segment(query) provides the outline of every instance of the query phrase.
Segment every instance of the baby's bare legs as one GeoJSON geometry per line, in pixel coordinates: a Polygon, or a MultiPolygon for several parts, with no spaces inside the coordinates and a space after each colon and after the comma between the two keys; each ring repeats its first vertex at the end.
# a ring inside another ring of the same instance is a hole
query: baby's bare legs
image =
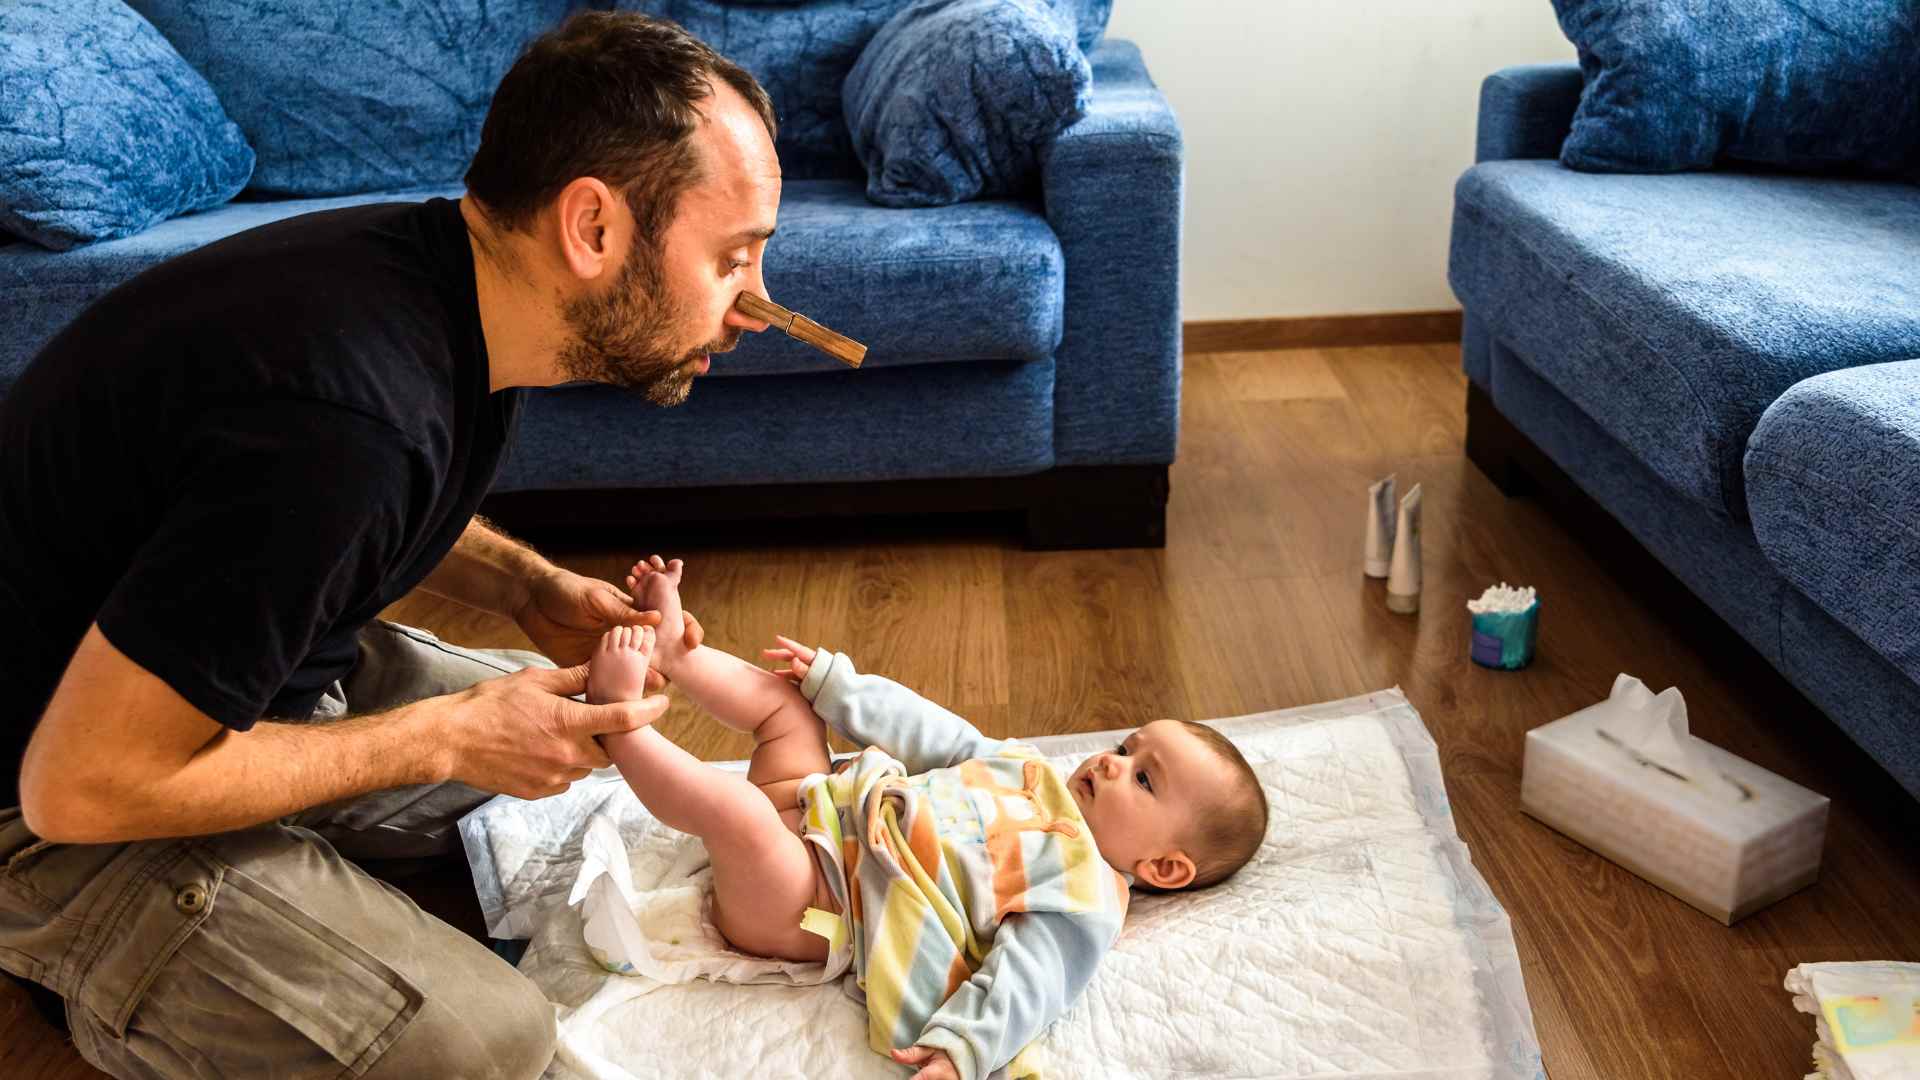
{"type": "Polygon", "coordinates": [[[829,765],[823,728],[803,697],[781,678],[707,646],[685,650],[677,589],[681,569],[677,562],[668,571],[643,564],[635,568],[645,596],[635,595],[645,607],[658,609],[677,629],[656,634],[649,628],[619,628],[607,634],[592,661],[588,698],[605,688],[631,690],[642,685],[649,660],[697,702],[729,726],[755,734],[756,748],[747,778],[703,764],[650,727],[601,738],[609,755],[644,804],[666,825],[702,837],[712,859],[715,881],[714,924],[731,943],[746,952],[792,960],[819,961],[828,954],[825,940],[798,927],[802,914],[820,899],[818,871],[806,843],[798,836],[795,802],[799,779],[829,765]],[[783,808],[764,782],[773,770],[790,770],[783,808]],[[800,752],[809,745],[791,703],[795,702],[816,731],[812,758],[800,752]],[[768,688],[786,691],[791,700],[766,693],[768,688]],[[663,647],[668,633],[674,635],[673,648],[663,647]]]}
{"type": "Polygon", "coordinates": [[[791,681],[710,646],[686,649],[678,588],[684,570],[680,560],[665,562],[657,556],[636,564],[626,582],[640,607],[662,612],[653,666],[726,727],[753,734],[756,743],[747,777],[763,791],[789,825],[796,828],[800,815],[797,796],[800,782],[808,775],[829,770],[830,760],[824,724],[791,681]]]}

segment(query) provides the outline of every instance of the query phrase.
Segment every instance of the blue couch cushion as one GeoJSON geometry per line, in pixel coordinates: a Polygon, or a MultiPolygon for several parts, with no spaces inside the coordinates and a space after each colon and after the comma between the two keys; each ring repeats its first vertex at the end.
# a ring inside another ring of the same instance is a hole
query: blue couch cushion
{"type": "Polygon", "coordinates": [[[1708,169],[1721,159],[1816,172],[1851,167],[1870,173],[1920,180],[1920,8],[1910,0],[1744,0],[1734,3],[1693,0],[1554,0],[1562,28],[1576,46],[1587,85],[1560,159],[1570,167],[1603,172],[1661,172],[1708,169]]]}
{"type": "Polygon", "coordinates": [[[846,123],[868,175],[867,196],[877,204],[895,207],[943,206],[979,196],[1021,193],[1035,185],[1038,148],[1087,112],[1092,72],[1068,25],[1040,0],[919,0],[889,21],[868,44],[843,84],[846,123]]]}
{"type": "MultiPolygon", "coordinates": [[[[1063,333],[1064,260],[1058,240],[1037,207],[1029,203],[991,200],[911,212],[885,210],[868,204],[858,181],[793,181],[784,186],[778,237],[767,246],[764,274],[772,298],[870,346],[865,367],[990,359],[1032,362],[1053,357],[1063,333]]],[[[92,300],[157,262],[236,232],[295,214],[369,202],[460,196],[462,188],[442,187],[326,199],[234,202],[215,210],[169,221],[138,235],[58,255],[23,243],[0,245],[0,308],[15,314],[0,322],[0,394],[5,394],[35,352],[92,300]]],[[[840,370],[838,362],[779,333],[747,334],[738,350],[715,359],[715,376],[840,370]]]]}
{"type": "Polygon", "coordinates": [[[1714,173],[1667,176],[1592,175],[1536,160],[1483,163],[1469,170],[1457,184],[1449,280],[1469,311],[1672,487],[1724,516],[1746,518],[1742,462],[1748,438],[1763,411],[1792,384],[1824,371],[1920,356],[1920,188],[1899,183],[1714,173]]]}
{"type": "MultiPolygon", "coordinates": [[[[863,175],[846,127],[841,95],[843,83],[869,40],[911,0],[617,0],[611,7],[639,11],[678,22],[717,51],[753,74],[770,93],[780,126],[776,146],[786,179],[849,178],[863,175]]],[[[1100,40],[1110,16],[1113,0],[1045,0],[1075,27],[1081,49],[1089,50],[1100,40]]]]}
{"type": "Polygon", "coordinates": [[[865,481],[1028,474],[1053,465],[1055,365],[1049,360],[1035,363],[989,362],[730,379],[701,378],[683,405],[660,409],[631,394],[603,387],[573,387],[527,392],[513,449],[494,486],[497,491],[699,486],[796,482],[865,481]]]}
{"type": "Polygon", "coordinates": [[[1752,437],[1745,461],[1753,528],[1760,547],[1788,581],[1915,682],[1920,682],[1920,490],[1912,482],[1920,463],[1920,359],[1822,374],[1792,387],[1767,409],[1752,437]]]}
{"type": "Polygon", "coordinates": [[[10,0],[0,6],[0,188],[0,228],[56,250],[138,232],[170,216],[227,202],[245,186],[254,164],[253,152],[212,89],[152,26],[117,0],[10,0]]]}
{"type": "Polygon", "coordinates": [[[340,195],[459,181],[478,143],[487,106],[498,83],[527,41],[560,22],[571,0],[437,0],[433,4],[384,0],[130,0],[207,79],[260,156],[252,185],[257,191],[296,195],[340,195]]]}

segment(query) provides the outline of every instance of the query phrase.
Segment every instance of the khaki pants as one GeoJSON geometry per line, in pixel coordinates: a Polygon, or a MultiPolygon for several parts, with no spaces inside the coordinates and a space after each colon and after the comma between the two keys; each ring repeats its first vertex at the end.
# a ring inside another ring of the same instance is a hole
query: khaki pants
{"type": "MultiPolygon", "coordinates": [[[[116,1077],[535,1077],[554,1053],[554,1012],[536,988],[484,945],[421,911],[400,892],[362,872],[350,859],[419,856],[458,850],[454,821],[490,796],[462,784],[383,791],[245,830],[197,838],[101,845],[49,845],[28,833],[16,808],[0,808],[0,967],[62,995],[76,1047],[86,1060],[116,1077]]],[[[468,650],[446,644],[424,631],[378,622],[361,632],[359,664],[315,712],[316,720],[382,710],[546,661],[533,653],[468,650]]]]}

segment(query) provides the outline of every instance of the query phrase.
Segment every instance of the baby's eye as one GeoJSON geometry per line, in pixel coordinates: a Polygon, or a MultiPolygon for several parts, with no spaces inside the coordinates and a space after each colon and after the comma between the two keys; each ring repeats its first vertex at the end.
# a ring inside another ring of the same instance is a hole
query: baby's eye
{"type": "Polygon", "coordinates": [[[1137,779],[1143,787],[1151,793],[1152,789],[1150,778],[1144,770],[1136,773],[1137,779]]]}
{"type": "Polygon", "coordinates": [[[1125,756],[1128,752],[1124,743],[1117,745],[1115,752],[1119,755],[1125,756]]]}

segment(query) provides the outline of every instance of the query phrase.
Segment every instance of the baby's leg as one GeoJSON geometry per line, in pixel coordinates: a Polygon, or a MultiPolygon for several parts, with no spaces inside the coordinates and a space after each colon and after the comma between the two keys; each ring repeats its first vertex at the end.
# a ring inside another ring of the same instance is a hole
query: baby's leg
{"type": "Polygon", "coordinates": [[[810,774],[828,771],[831,765],[824,724],[801,693],[789,680],[708,645],[686,650],[678,587],[684,570],[681,561],[661,562],[657,556],[636,565],[627,582],[641,607],[662,612],[653,664],[694,702],[729,728],[753,734],[755,742],[747,778],[764,792],[790,826],[797,826],[799,783],[810,774]]]}
{"type": "MultiPolygon", "coordinates": [[[[714,924],[736,948],[759,955],[799,961],[820,961],[828,954],[825,940],[798,927],[804,911],[816,902],[820,873],[806,844],[757,787],[747,779],[699,761],[650,727],[601,737],[601,742],[637,796],[658,819],[671,827],[700,837],[706,844],[714,869],[714,924]]],[[[646,628],[617,628],[607,633],[593,658],[589,697],[595,697],[596,688],[622,684],[642,685],[654,632],[646,628]]]]}

